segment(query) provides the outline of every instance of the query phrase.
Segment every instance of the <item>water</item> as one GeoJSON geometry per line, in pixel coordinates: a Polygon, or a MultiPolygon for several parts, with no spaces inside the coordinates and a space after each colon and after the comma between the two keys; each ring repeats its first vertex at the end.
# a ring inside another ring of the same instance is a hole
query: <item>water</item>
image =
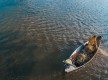
{"type": "Polygon", "coordinates": [[[80,42],[86,41],[91,34],[95,34],[97,35],[102,34],[106,34],[108,31],[108,21],[107,23],[108,17],[108,0],[1,0],[0,3],[0,80],[107,80],[108,78],[108,57],[108,52],[107,54],[108,48],[108,44],[107,40],[101,43],[101,47],[98,51],[96,56],[91,63],[86,66],[85,68],[81,68],[80,70],[74,71],[68,74],[64,74],[63,71],[64,67],[63,66],[62,60],[66,59],[74,50],[76,48],[82,43],[80,42]]]}

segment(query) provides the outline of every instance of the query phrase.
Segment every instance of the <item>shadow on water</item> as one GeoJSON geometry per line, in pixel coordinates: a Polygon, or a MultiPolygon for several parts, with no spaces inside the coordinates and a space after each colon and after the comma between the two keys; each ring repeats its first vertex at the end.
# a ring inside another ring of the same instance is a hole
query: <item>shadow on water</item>
{"type": "Polygon", "coordinates": [[[3,32],[5,33],[0,33],[0,79],[3,80],[22,80],[25,78],[23,77],[29,75],[29,74],[31,71],[34,64],[34,61],[33,58],[34,60],[33,56],[34,58],[33,54],[29,54],[34,52],[34,51],[37,47],[33,45],[29,44],[31,43],[26,40],[22,39],[20,34],[18,33],[20,32],[3,32]],[[20,39],[18,39],[19,37],[20,35],[20,39]]]}

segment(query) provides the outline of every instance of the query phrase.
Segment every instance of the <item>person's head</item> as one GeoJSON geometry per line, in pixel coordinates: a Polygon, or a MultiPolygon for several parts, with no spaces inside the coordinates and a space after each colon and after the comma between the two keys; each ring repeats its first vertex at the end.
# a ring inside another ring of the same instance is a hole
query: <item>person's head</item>
{"type": "Polygon", "coordinates": [[[97,40],[101,40],[102,37],[101,36],[97,36],[97,40]]]}

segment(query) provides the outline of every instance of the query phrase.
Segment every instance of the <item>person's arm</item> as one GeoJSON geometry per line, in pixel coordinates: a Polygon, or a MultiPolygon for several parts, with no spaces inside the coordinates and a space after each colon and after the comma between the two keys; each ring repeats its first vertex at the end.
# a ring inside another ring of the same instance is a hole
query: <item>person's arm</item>
{"type": "Polygon", "coordinates": [[[73,56],[69,59],[72,61],[78,56],[79,52],[75,53],[77,54],[71,55],[73,56]]]}

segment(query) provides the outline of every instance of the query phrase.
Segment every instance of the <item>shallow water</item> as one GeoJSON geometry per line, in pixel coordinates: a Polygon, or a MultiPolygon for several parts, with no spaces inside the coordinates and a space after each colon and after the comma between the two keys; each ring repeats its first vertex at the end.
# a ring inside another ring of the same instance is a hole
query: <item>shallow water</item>
{"type": "Polygon", "coordinates": [[[108,44],[107,39],[108,41],[107,35],[103,35],[105,40],[103,40],[95,58],[94,57],[93,61],[84,68],[82,68],[79,70],[71,72],[72,73],[64,74],[63,71],[64,67],[62,61],[63,60],[69,57],[69,56],[74,50],[76,48],[83,42],[85,42],[91,34],[95,34],[97,35],[104,34],[108,33],[108,7],[108,0],[1,0],[0,3],[0,80],[107,80],[108,78],[108,59],[107,61],[108,53],[108,44]]]}

